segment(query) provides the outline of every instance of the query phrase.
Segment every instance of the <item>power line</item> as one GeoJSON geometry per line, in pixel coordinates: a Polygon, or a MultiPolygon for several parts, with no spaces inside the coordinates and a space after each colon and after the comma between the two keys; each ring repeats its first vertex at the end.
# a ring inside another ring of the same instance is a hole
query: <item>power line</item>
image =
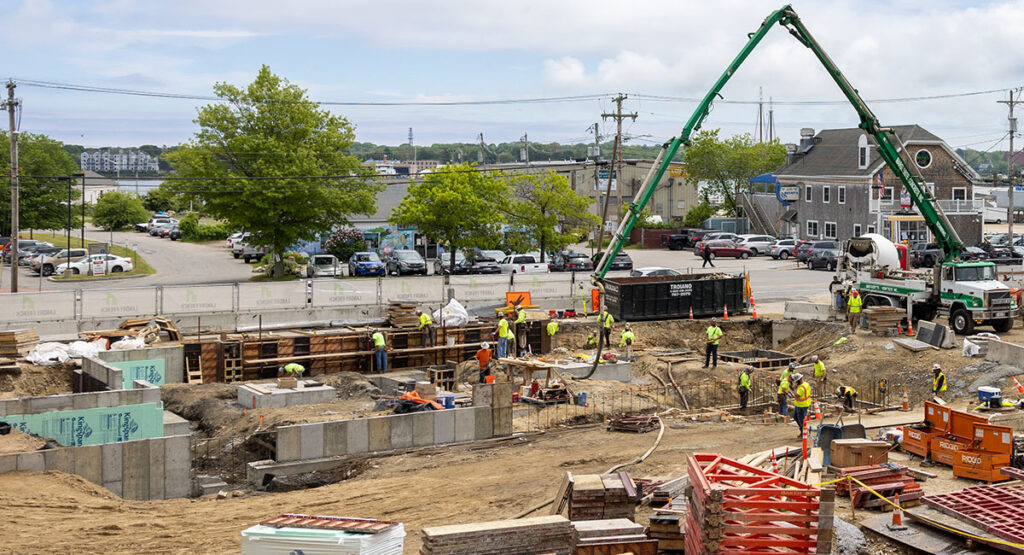
{"type": "MultiPolygon", "coordinates": [[[[869,103],[889,103],[912,102],[957,98],[1007,92],[1011,90],[1018,90],[1014,87],[1005,88],[927,96],[903,97],[865,100],[869,103]]],[[[812,105],[848,105],[850,100],[821,100],[799,101],[781,101],[773,99],[772,103],[776,105],[803,106],[812,105]]],[[[636,97],[654,101],[694,103],[700,102],[702,99],[697,98],[657,95],[633,94],[636,97]]],[[[734,100],[718,99],[714,103],[749,105],[755,105],[763,101],[753,100],[734,100]]]]}

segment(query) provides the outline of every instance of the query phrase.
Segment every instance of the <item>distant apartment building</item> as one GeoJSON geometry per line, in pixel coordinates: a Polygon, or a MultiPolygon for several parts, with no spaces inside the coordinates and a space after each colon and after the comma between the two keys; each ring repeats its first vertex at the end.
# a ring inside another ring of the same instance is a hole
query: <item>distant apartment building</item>
{"type": "Polygon", "coordinates": [[[84,170],[99,172],[157,172],[159,168],[158,158],[152,156],[143,151],[135,150],[92,150],[81,153],[80,167],[84,170]]]}
{"type": "Polygon", "coordinates": [[[429,160],[397,161],[389,160],[386,157],[382,160],[368,160],[361,163],[365,167],[372,168],[377,175],[386,176],[414,176],[425,170],[430,170],[437,167],[441,164],[439,160],[429,160]]]}

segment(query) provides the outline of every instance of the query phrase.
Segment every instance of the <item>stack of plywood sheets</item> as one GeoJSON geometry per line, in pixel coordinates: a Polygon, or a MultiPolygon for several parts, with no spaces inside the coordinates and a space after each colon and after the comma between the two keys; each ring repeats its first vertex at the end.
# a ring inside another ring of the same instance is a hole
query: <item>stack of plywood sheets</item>
{"type": "Polygon", "coordinates": [[[569,500],[569,516],[572,521],[627,518],[631,520],[635,518],[635,510],[638,499],[635,485],[630,477],[624,471],[616,475],[575,475],[573,486],[569,500]]]}
{"type": "Polygon", "coordinates": [[[423,528],[420,555],[471,555],[486,554],[490,555],[541,554],[572,555],[575,551],[575,533],[570,522],[562,516],[553,515],[529,518],[423,528]]]}
{"type": "Polygon", "coordinates": [[[38,345],[40,339],[38,335],[34,330],[28,329],[0,331],[0,356],[15,358],[19,358],[25,356],[34,348],[38,345]]]}

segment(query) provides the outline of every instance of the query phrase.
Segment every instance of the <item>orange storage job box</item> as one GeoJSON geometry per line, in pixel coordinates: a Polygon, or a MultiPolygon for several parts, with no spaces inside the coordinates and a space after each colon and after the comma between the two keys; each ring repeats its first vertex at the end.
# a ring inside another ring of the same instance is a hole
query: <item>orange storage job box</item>
{"type": "Polygon", "coordinates": [[[1008,426],[995,425],[989,424],[975,424],[974,431],[973,441],[975,449],[986,452],[999,454],[1012,455],[1013,451],[1013,428],[1008,426]]]}
{"type": "Polygon", "coordinates": [[[958,438],[952,438],[944,434],[931,438],[931,459],[936,462],[949,466],[953,466],[956,453],[961,450],[970,449],[972,446],[970,442],[964,441],[958,438]]]}
{"type": "Polygon", "coordinates": [[[933,438],[946,435],[944,430],[923,426],[903,426],[903,447],[906,452],[915,454],[924,457],[928,457],[931,446],[931,442],[933,438]]]}
{"type": "Polygon", "coordinates": [[[999,469],[1010,465],[1010,454],[996,454],[967,449],[957,451],[954,459],[953,468],[953,475],[957,477],[974,479],[990,483],[1009,480],[1010,478],[1000,473],[999,469]]]}
{"type": "Polygon", "coordinates": [[[924,404],[924,414],[926,424],[933,428],[944,431],[950,431],[952,409],[927,400],[924,404]]]}

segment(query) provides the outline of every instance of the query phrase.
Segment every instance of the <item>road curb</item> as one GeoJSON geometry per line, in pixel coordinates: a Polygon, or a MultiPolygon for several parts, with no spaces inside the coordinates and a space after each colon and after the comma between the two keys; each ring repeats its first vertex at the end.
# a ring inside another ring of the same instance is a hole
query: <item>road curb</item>
{"type": "Polygon", "coordinates": [[[94,281],[117,281],[121,280],[141,278],[156,275],[156,272],[149,274],[143,274],[127,275],[119,277],[96,277],[67,280],[55,278],[51,276],[46,278],[49,281],[57,283],[91,282],[94,281]]]}

